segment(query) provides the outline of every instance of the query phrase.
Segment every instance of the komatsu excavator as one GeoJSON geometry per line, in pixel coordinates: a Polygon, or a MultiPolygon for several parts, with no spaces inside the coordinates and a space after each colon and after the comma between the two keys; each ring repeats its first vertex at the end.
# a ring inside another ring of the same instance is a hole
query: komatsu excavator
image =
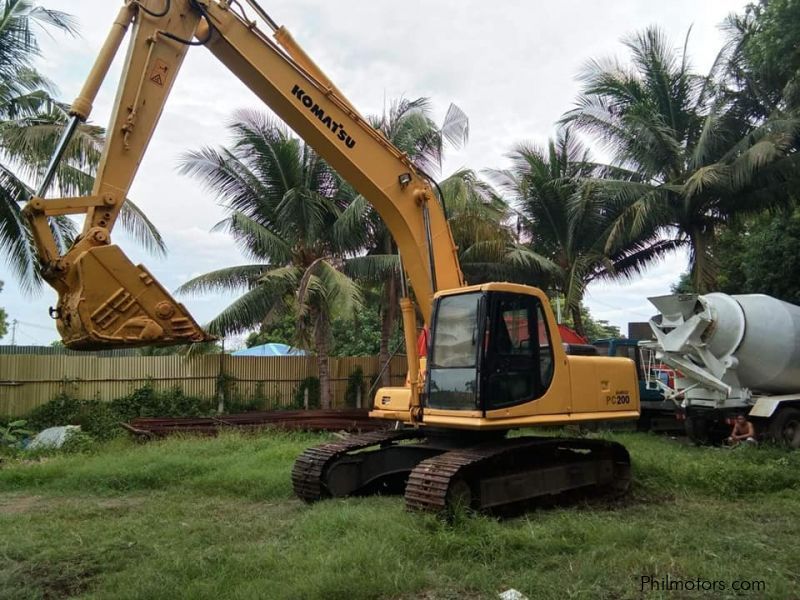
{"type": "Polygon", "coordinates": [[[630,482],[630,459],[625,447],[605,440],[506,436],[511,429],[639,418],[639,396],[634,363],[627,359],[567,354],[546,295],[540,289],[508,283],[465,284],[441,197],[435,195],[433,182],[367,121],[284,29],[278,26],[255,0],[126,0],[70,113],[70,119],[38,191],[23,210],[30,221],[44,279],[58,292],[58,304],[51,311],[66,347],[85,350],[198,342],[208,338],[201,328],[142,265],[135,266],[111,240],[111,232],[188,49],[203,45],[375,207],[396,241],[402,262],[403,293],[400,300],[409,370],[406,386],[379,389],[370,416],[400,423],[395,429],[362,435],[308,449],[296,461],[291,475],[296,495],[305,501],[376,492],[403,492],[410,508],[438,512],[460,505],[479,510],[502,508],[573,490],[624,493],[630,482]],[[129,28],[132,36],[92,194],[84,197],[45,199],[61,157],[77,126],[88,119],[97,93],[129,28]],[[60,251],[48,222],[52,216],[86,214],[82,232],[65,254],[60,251]],[[421,362],[417,344],[417,313],[431,333],[426,356],[421,362]],[[251,17],[258,17],[271,31],[265,33],[251,17]]]}

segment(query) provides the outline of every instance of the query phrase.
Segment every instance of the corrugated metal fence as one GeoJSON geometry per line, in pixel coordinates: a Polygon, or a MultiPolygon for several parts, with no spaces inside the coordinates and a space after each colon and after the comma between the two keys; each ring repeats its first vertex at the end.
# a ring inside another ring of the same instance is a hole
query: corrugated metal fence
{"type": "MultiPolygon", "coordinates": [[[[318,375],[316,357],[240,357],[218,354],[186,358],[179,356],[141,357],[110,357],[58,355],[52,356],[8,355],[0,356],[0,415],[21,416],[64,391],[77,398],[107,401],[125,396],[150,381],[157,391],[178,387],[187,395],[210,399],[215,398],[221,374],[226,378],[228,396],[238,402],[263,401],[264,408],[285,406],[291,403],[295,391],[305,378],[318,375]]],[[[362,369],[367,388],[380,369],[378,357],[348,357],[329,359],[334,406],[344,406],[348,377],[359,365],[362,369]]],[[[395,356],[388,367],[393,385],[402,385],[406,373],[406,357],[395,356]]]]}

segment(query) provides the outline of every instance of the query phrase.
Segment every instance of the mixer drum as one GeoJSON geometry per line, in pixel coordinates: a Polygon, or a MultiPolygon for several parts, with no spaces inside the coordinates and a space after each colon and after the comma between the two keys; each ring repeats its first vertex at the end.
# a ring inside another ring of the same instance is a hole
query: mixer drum
{"type": "Polygon", "coordinates": [[[704,337],[709,349],[715,355],[720,358],[732,354],[738,361],[737,372],[741,385],[757,391],[775,394],[796,393],[800,387],[800,307],[763,294],[732,295],[713,293],[699,297],[700,301],[711,307],[714,318],[704,337]]]}

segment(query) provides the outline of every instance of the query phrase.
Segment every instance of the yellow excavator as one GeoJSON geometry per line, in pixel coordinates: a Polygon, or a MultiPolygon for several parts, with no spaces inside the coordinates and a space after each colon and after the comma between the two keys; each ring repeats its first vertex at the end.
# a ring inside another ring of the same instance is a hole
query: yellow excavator
{"type": "Polygon", "coordinates": [[[58,293],[58,304],[51,311],[66,347],[85,350],[206,341],[206,333],[142,265],[135,266],[111,240],[111,232],[188,49],[203,45],[349,182],[377,210],[396,241],[402,262],[401,308],[409,369],[406,386],[378,389],[370,416],[400,423],[393,429],[356,436],[308,449],[296,460],[291,477],[296,495],[306,501],[379,492],[404,492],[408,507],[437,513],[458,505],[480,510],[501,509],[572,491],[623,493],[630,485],[630,459],[625,447],[605,440],[506,436],[512,429],[639,418],[639,400],[635,366],[631,360],[567,353],[545,293],[536,288],[508,283],[465,284],[442,200],[434,191],[435,184],[361,115],[290,35],[253,0],[126,0],[70,113],[70,119],[37,193],[23,209],[30,223],[44,278],[58,293]],[[130,27],[132,36],[92,194],[84,197],[46,199],[46,193],[76,126],[88,119],[97,93],[130,27]],[[51,216],[85,214],[84,229],[66,253],[60,252],[48,222],[51,216]],[[424,359],[417,347],[418,313],[430,334],[424,359]],[[272,31],[261,31],[256,16],[272,31]]]}

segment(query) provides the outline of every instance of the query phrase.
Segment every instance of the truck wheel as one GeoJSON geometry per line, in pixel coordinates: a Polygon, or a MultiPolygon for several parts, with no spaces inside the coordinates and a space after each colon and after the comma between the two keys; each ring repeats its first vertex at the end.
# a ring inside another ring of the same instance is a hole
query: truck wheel
{"type": "Polygon", "coordinates": [[[777,414],[772,417],[768,426],[768,434],[770,438],[779,443],[785,444],[792,448],[796,449],[800,448],[800,409],[787,407],[779,410],[777,414]]]}
{"type": "Polygon", "coordinates": [[[638,420],[636,426],[637,431],[643,432],[647,432],[652,430],[652,415],[643,411],[642,411],[638,420]]]}
{"type": "Polygon", "coordinates": [[[685,422],[685,431],[688,438],[696,445],[721,445],[727,436],[727,430],[725,426],[713,419],[703,416],[687,416],[685,422]]]}
{"type": "Polygon", "coordinates": [[[710,444],[708,428],[708,419],[696,416],[687,416],[684,423],[686,434],[690,441],[697,445],[705,445],[710,444]]]}

